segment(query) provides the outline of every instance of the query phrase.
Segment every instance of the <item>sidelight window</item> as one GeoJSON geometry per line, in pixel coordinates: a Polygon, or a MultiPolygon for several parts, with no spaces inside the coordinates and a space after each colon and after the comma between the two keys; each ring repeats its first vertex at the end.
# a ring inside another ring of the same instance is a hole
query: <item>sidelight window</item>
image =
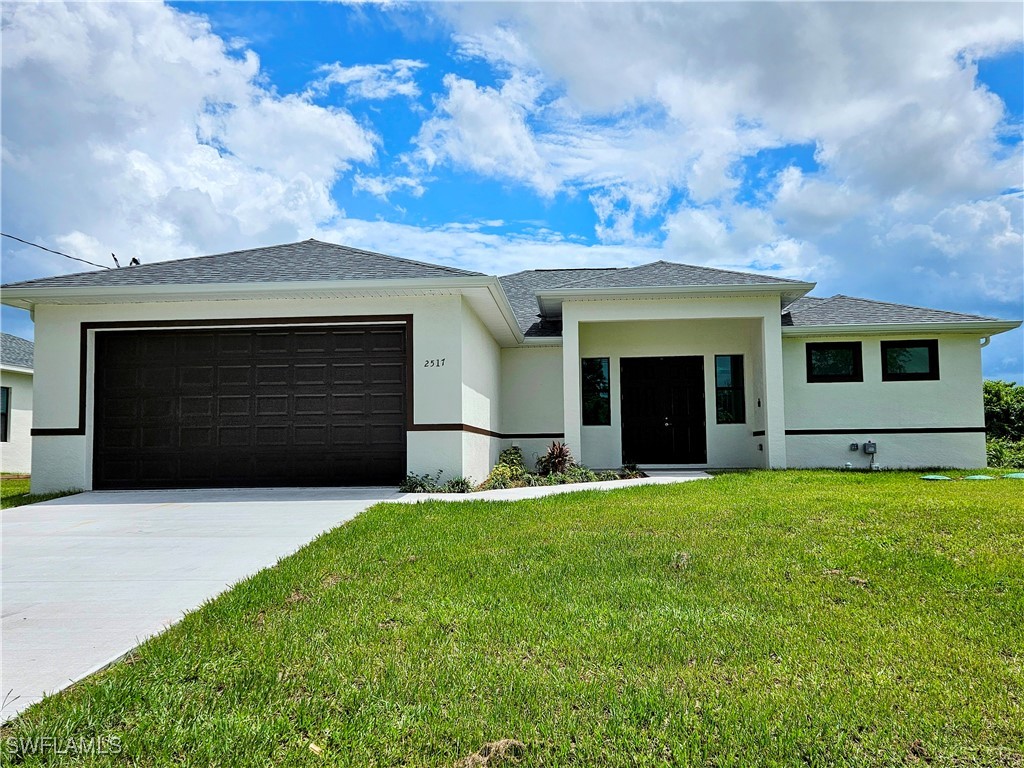
{"type": "Polygon", "coordinates": [[[582,358],[582,425],[608,426],[611,422],[610,405],[609,358],[582,358]]]}
{"type": "Polygon", "coordinates": [[[736,424],[745,423],[745,403],[743,361],[743,355],[715,355],[716,394],[716,418],[718,424],[736,424]]]}

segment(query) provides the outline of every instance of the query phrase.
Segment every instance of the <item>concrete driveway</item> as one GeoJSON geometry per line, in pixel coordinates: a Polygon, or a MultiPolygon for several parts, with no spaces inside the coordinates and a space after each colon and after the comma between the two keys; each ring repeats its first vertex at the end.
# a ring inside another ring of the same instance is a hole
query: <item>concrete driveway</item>
{"type": "Polygon", "coordinates": [[[0,676],[0,722],[4,722],[35,701],[104,666],[240,580],[272,564],[321,533],[351,519],[374,503],[399,497],[395,488],[347,488],[343,489],[272,489],[116,492],[93,492],[2,511],[2,636],[0,676]]]}

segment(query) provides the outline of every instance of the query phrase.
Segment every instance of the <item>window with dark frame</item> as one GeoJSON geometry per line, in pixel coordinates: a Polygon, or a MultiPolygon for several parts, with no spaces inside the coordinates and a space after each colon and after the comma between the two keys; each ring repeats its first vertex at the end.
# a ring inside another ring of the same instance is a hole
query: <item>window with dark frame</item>
{"type": "Polygon", "coordinates": [[[881,341],[882,381],[906,381],[939,380],[938,340],[910,340],[908,341],[881,341]]]}
{"type": "Polygon", "coordinates": [[[818,342],[806,344],[806,370],[808,383],[855,382],[863,382],[862,347],[861,342],[818,342]]]}
{"type": "Polygon", "coordinates": [[[582,386],[582,424],[589,426],[607,426],[611,424],[610,404],[609,357],[601,358],[583,358],[581,362],[582,386]]]}
{"type": "Polygon", "coordinates": [[[0,387],[0,442],[9,442],[9,437],[10,411],[11,391],[11,387],[0,387]]]}
{"type": "Polygon", "coordinates": [[[718,424],[740,424],[745,423],[745,399],[743,361],[743,355],[715,355],[716,396],[716,420],[718,424]]]}

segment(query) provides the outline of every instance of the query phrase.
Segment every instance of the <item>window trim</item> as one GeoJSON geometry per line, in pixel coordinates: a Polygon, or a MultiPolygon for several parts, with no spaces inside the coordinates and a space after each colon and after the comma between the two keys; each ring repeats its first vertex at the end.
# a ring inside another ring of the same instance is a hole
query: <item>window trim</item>
{"type": "Polygon", "coordinates": [[[612,422],[611,405],[611,375],[610,356],[596,356],[594,357],[580,357],[580,364],[580,420],[582,426],[596,426],[600,427],[611,426],[612,422]],[[588,413],[585,405],[586,401],[584,369],[585,362],[590,360],[603,361],[605,378],[606,390],[604,394],[607,407],[607,421],[588,420],[588,413]]]}
{"type": "Polygon", "coordinates": [[[2,408],[0,411],[0,442],[10,442],[10,429],[11,413],[12,391],[10,386],[4,386],[0,388],[4,394],[0,396],[2,408]]]}
{"type": "Polygon", "coordinates": [[[826,383],[863,382],[863,353],[861,340],[851,342],[805,342],[806,379],[807,383],[826,383]],[[812,365],[813,351],[824,348],[847,349],[853,351],[853,372],[848,375],[818,374],[813,373],[812,365]]]}
{"type": "Polygon", "coordinates": [[[880,342],[881,369],[882,381],[927,381],[940,379],[940,373],[938,339],[920,339],[918,340],[884,340],[880,342]],[[887,369],[888,355],[888,350],[902,347],[923,347],[929,350],[929,369],[925,372],[902,373],[898,372],[891,372],[887,369]]]}
{"type": "Polygon", "coordinates": [[[747,424],[746,413],[745,363],[743,354],[714,354],[715,395],[715,414],[716,424],[722,425],[741,424],[747,424]],[[738,392],[739,398],[733,402],[739,402],[740,410],[740,418],[724,422],[720,418],[718,403],[718,394],[722,391],[738,392]],[[718,382],[718,358],[730,358],[730,374],[733,378],[734,383],[730,386],[720,386],[718,382]],[[739,385],[734,384],[737,373],[736,358],[739,362],[738,367],[739,385]]]}

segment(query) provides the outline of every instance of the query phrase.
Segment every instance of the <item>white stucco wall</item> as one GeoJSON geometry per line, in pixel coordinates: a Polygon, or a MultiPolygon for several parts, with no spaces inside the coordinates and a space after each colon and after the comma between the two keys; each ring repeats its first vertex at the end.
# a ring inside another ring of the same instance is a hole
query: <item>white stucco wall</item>
{"type": "Polygon", "coordinates": [[[31,435],[33,404],[33,374],[10,370],[0,370],[0,386],[10,387],[10,406],[8,442],[0,443],[0,471],[12,473],[27,473],[31,471],[31,460],[32,440],[31,435]]]}
{"type": "Polygon", "coordinates": [[[622,465],[620,362],[622,358],[662,356],[700,356],[704,363],[705,409],[708,462],[700,466],[719,467],[747,467],[763,465],[763,453],[757,449],[764,439],[752,437],[751,420],[758,418],[757,389],[750,384],[761,378],[761,370],[755,370],[755,351],[760,341],[760,322],[753,320],[662,320],[631,322],[594,322],[581,324],[579,328],[579,353],[581,358],[609,357],[611,420],[610,426],[581,426],[582,459],[585,464],[597,468],[614,468],[622,465]],[[714,355],[743,354],[747,422],[739,424],[716,424],[714,355]]]}
{"type": "Polygon", "coordinates": [[[531,468],[556,437],[523,437],[527,435],[556,435],[563,432],[562,349],[561,345],[531,346],[501,349],[501,432],[507,436],[501,447],[517,446],[522,450],[527,466],[531,468]]]}
{"type": "MultiPolygon", "coordinates": [[[[413,314],[413,416],[416,424],[456,424],[464,422],[462,381],[464,348],[461,328],[464,317],[462,298],[456,294],[439,296],[336,299],[209,301],[64,306],[38,305],[35,312],[36,392],[33,426],[39,428],[64,428],[78,426],[79,330],[80,322],[254,318],[258,317],[296,317],[315,322],[318,317],[413,314]],[[445,358],[445,366],[425,368],[425,360],[445,358]]],[[[91,488],[92,393],[93,365],[90,359],[87,378],[87,436],[38,436],[34,438],[33,492],[43,492],[69,488],[91,488]]],[[[467,453],[461,431],[409,431],[407,444],[408,469],[420,473],[444,470],[447,476],[467,474],[465,464],[467,453]]],[[[473,392],[483,392],[480,369],[474,365],[473,392]]],[[[492,353],[491,377],[497,379],[498,353],[492,353]]],[[[496,386],[490,396],[497,400],[496,386]]],[[[472,349],[480,345],[469,342],[472,349]]]]}
{"type": "MultiPolygon", "coordinates": [[[[465,301],[461,307],[461,388],[462,408],[461,423],[500,434],[501,380],[501,349],[483,323],[465,301]]],[[[496,461],[500,446],[500,437],[464,432],[462,436],[462,474],[476,482],[484,481],[496,461]]]]}
{"type": "MultiPolygon", "coordinates": [[[[880,429],[976,427],[984,426],[980,343],[978,337],[964,334],[924,335],[918,333],[867,337],[784,337],[783,344],[787,429],[880,429]],[[938,338],[940,380],[930,381],[882,381],[880,341],[938,338]],[[807,383],[805,343],[822,341],[861,341],[864,382],[807,383]]],[[[850,451],[849,444],[870,441],[877,443],[876,463],[888,467],[983,467],[985,463],[984,433],[909,434],[849,433],[830,435],[786,435],[790,467],[841,467],[848,461],[855,467],[867,467],[870,459],[862,450],[850,451]]]]}

